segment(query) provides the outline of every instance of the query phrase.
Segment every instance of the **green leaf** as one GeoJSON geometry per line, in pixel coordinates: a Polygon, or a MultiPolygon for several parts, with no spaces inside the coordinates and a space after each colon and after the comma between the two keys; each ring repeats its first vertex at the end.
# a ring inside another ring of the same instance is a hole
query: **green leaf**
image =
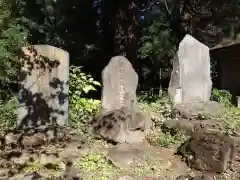
{"type": "Polygon", "coordinates": [[[83,90],[86,94],[87,93],[92,90],[97,90],[91,85],[89,85],[85,87],[84,86],[83,90]]]}
{"type": "Polygon", "coordinates": [[[98,86],[102,86],[101,85],[99,82],[95,81],[93,81],[93,84],[98,86]]]}

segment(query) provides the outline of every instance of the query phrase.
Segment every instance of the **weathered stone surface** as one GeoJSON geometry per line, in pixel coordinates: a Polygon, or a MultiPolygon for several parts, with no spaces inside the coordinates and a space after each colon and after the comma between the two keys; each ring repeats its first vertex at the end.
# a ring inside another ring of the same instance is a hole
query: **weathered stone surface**
{"type": "Polygon", "coordinates": [[[123,176],[119,178],[117,179],[119,180],[134,180],[134,178],[130,176],[123,176]]]}
{"type": "Polygon", "coordinates": [[[39,147],[45,144],[46,144],[47,140],[47,139],[44,133],[38,133],[28,136],[23,136],[21,141],[21,145],[25,148],[34,148],[39,147]]]}
{"type": "Polygon", "coordinates": [[[37,180],[39,180],[43,178],[37,173],[21,173],[23,174],[18,174],[13,176],[7,179],[10,180],[21,180],[19,179],[24,180],[34,180],[32,179],[37,180]]]}
{"type": "Polygon", "coordinates": [[[11,132],[7,134],[6,134],[4,139],[3,137],[3,141],[4,141],[6,145],[14,145],[12,144],[16,145],[18,142],[18,140],[20,136],[19,134],[15,134],[12,132],[11,132]]]}
{"type": "Polygon", "coordinates": [[[193,177],[189,175],[182,175],[175,179],[178,180],[216,180],[215,176],[213,175],[215,174],[208,174],[210,175],[205,175],[197,176],[193,177]]]}
{"type": "Polygon", "coordinates": [[[174,109],[178,112],[183,116],[187,118],[189,118],[193,116],[202,115],[209,117],[220,117],[224,115],[224,111],[220,104],[214,101],[206,101],[198,102],[194,101],[196,102],[186,102],[180,103],[175,105],[174,109]]]}
{"type": "Polygon", "coordinates": [[[192,177],[188,175],[182,175],[178,177],[177,176],[176,180],[192,180],[192,177]]]}
{"type": "Polygon", "coordinates": [[[79,151],[78,150],[81,144],[80,144],[77,142],[71,142],[67,145],[69,146],[66,146],[61,154],[62,157],[65,158],[70,157],[74,157],[78,155],[79,153],[79,151]]]}
{"type": "Polygon", "coordinates": [[[229,167],[230,169],[232,163],[235,158],[236,148],[235,140],[228,136],[226,136],[218,132],[207,131],[203,132],[199,132],[193,133],[191,138],[187,141],[178,149],[178,153],[182,155],[190,166],[192,168],[202,171],[208,171],[217,173],[221,173],[225,172],[229,167]]]}
{"type": "Polygon", "coordinates": [[[105,156],[107,161],[111,162],[115,167],[119,168],[123,168],[127,169],[127,168],[136,166],[137,161],[139,161],[146,153],[144,150],[138,147],[135,147],[131,145],[127,144],[120,144],[116,146],[108,151],[107,155],[105,156]]]}
{"type": "Polygon", "coordinates": [[[58,48],[52,46],[46,45],[33,45],[35,46],[23,47],[22,49],[23,55],[20,59],[21,68],[19,78],[20,87],[19,94],[19,101],[20,105],[19,107],[17,124],[19,128],[32,127],[44,124],[50,124],[67,125],[68,121],[68,89],[69,67],[69,56],[68,52],[58,48]]]}
{"type": "Polygon", "coordinates": [[[209,48],[195,39],[191,35],[186,35],[184,39],[181,42],[175,59],[173,63],[173,70],[171,74],[171,78],[169,86],[168,91],[171,101],[175,104],[183,102],[202,101],[207,101],[210,99],[212,84],[210,73],[210,61],[209,48]]]}
{"type": "Polygon", "coordinates": [[[62,142],[69,141],[71,138],[71,133],[69,129],[70,128],[59,126],[41,126],[39,127],[21,130],[14,129],[14,130],[4,132],[1,138],[1,143],[2,147],[13,149],[11,148],[20,148],[31,149],[38,148],[54,141],[55,142],[62,142]]]}
{"type": "Polygon", "coordinates": [[[181,174],[187,174],[188,172],[195,175],[195,173],[189,170],[189,169],[184,162],[182,162],[180,157],[174,155],[175,151],[174,149],[162,148],[157,148],[150,145],[146,142],[147,143],[127,144],[119,144],[110,149],[106,155],[105,154],[106,159],[116,167],[121,168],[124,173],[117,176],[114,180],[118,180],[119,177],[126,176],[130,176],[137,180],[174,180],[181,174]],[[143,172],[139,175],[138,172],[143,172]]]}
{"type": "Polygon", "coordinates": [[[63,180],[80,180],[80,170],[73,165],[73,163],[72,158],[68,158],[64,160],[66,167],[62,177],[63,180]]]}
{"type": "Polygon", "coordinates": [[[138,76],[131,64],[125,57],[121,56],[116,56],[111,59],[109,63],[104,69],[102,72],[102,100],[101,100],[103,112],[107,112],[112,110],[119,109],[123,107],[132,108],[130,109],[135,108],[136,104],[136,91],[138,83],[138,76]]]}
{"type": "Polygon", "coordinates": [[[60,164],[61,160],[57,157],[53,155],[49,155],[43,154],[40,156],[40,163],[39,161],[40,165],[45,166],[50,165],[54,166],[58,166],[60,164]]]}
{"type": "Polygon", "coordinates": [[[31,156],[29,153],[21,153],[23,154],[19,157],[12,157],[11,160],[13,162],[16,164],[21,165],[26,165],[29,160],[30,160],[31,156]]]}
{"type": "Polygon", "coordinates": [[[180,130],[185,130],[186,133],[190,135],[195,132],[200,130],[202,131],[209,130],[216,131],[218,130],[216,126],[215,125],[213,120],[194,120],[182,119],[180,120],[168,120],[163,123],[161,127],[161,128],[164,133],[169,132],[173,135],[174,135],[180,130]]]}
{"type": "Polygon", "coordinates": [[[126,108],[122,108],[122,109],[113,110],[108,112],[101,115],[101,117],[91,122],[91,126],[94,132],[98,134],[102,137],[108,140],[110,140],[119,143],[134,143],[143,141],[146,133],[144,131],[150,128],[152,124],[151,120],[145,115],[141,112],[137,112],[130,110],[126,108]]]}

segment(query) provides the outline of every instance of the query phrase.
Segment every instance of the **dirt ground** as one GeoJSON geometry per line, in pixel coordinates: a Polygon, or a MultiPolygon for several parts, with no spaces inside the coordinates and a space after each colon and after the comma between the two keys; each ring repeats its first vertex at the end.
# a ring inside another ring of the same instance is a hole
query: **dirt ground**
{"type": "MultiPolygon", "coordinates": [[[[148,141],[131,146],[126,144],[120,145],[114,145],[103,140],[90,138],[83,140],[81,135],[75,135],[69,140],[47,144],[37,148],[26,148],[14,147],[12,143],[10,147],[2,147],[0,151],[0,180],[8,179],[10,180],[19,179],[28,180],[27,174],[33,176],[33,173],[37,173],[40,177],[35,179],[61,179],[65,175],[74,174],[84,180],[128,180],[132,179],[137,180],[173,180],[182,175],[199,176],[203,174],[209,174],[191,169],[182,161],[180,156],[175,155],[176,149],[175,147],[171,147],[167,148],[150,145],[148,141]],[[65,159],[71,159],[73,164],[69,170],[65,159]]],[[[240,180],[240,154],[239,152],[233,164],[233,169],[229,170],[225,173],[220,175],[214,174],[209,175],[215,180],[240,180]]]]}

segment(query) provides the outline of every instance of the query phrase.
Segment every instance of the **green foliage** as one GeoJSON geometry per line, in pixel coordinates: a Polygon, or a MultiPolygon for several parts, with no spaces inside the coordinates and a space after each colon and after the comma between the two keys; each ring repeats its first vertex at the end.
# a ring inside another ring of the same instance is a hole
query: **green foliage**
{"type": "Polygon", "coordinates": [[[147,138],[151,145],[159,147],[168,147],[166,148],[175,147],[179,147],[181,143],[183,143],[187,138],[186,133],[184,131],[180,131],[178,132],[174,135],[172,135],[169,133],[164,134],[164,133],[154,131],[150,133],[149,133],[147,137],[147,138]]]}
{"type": "Polygon", "coordinates": [[[235,135],[239,136],[240,134],[240,109],[232,106],[233,107],[227,107],[226,110],[226,114],[222,117],[218,119],[217,118],[216,124],[222,133],[231,135],[235,136],[235,135]]]}
{"type": "Polygon", "coordinates": [[[148,58],[153,60],[154,61],[160,61],[163,63],[161,64],[169,65],[170,61],[169,60],[174,54],[173,44],[171,41],[170,35],[170,30],[166,28],[163,24],[163,22],[158,21],[154,21],[153,23],[144,29],[144,35],[141,39],[141,46],[139,50],[139,54],[141,59],[143,59],[148,58]]]}
{"type": "Polygon", "coordinates": [[[219,75],[218,68],[217,69],[218,65],[218,61],[214,59],[211,58],[211,62],[210,60],[211,66],[210,70],[211,72],[211,78],[213,82],[216,82],[219,75]]]}
{"type": "Polygon", "coordinates": [[[15,81],[17,80],[16,75],[17,75],[18,61],[17,54],[19,50],[22,46],[26,45],[28,37],[29,32],[19,20],[19,19],[13,17],[12,14],[13,12],[11,11],[9,1],[5,0],[0,0],[0,128],[13,128],[15,124],[17,113],[18,102],[16,97],[10,97],[13,95],[11,90],[9,84],[12,80],[15,81]]]}
{"type": "Polygon", "coordinates": [[[100,86],[100,83],[94,80],[91,75],[87,74],[83,72],[81,67],[71,66],[70,69],[70,83],[69,92],[70,100],[69,98],[70,103],[69,108],[70,106],[70,122],[72,127],[77,128],[79,132],[83,133],[87,133],[86,124],[98,111],[100,106],[100,101],[86,98],[83,97],[91,91],[96,91],[96,86],[100,86]]]}
{"type": "Polygon", "coordinates": [[[164,95],[161,97],[148,99],[143,95],[137,99],[139,99],[139,107],[148,114],[150,115],[155,125],[159,125],[165,120],[173,118],[174,113],[173,113],[172,109],[172,105],[168,96],[167,96],[165,92],[164,95]]]}
{"type": "Polygon", "coordinates": [[[149,79],[149,81],[144,81],[147,83],[154,84],[159,80],[160,74],[162,78],[164,75],[169,73],[169,68],[172,64],[172,60],[175,53],[175,44],[172,42],[174,41],[172,37],[171,36],[171,31],[170,29],[166,27],[165,22],[158,20],[159,21],[155,21],[152,23],[148,24],[147,23],[145,28],[143,28],[142,33],[143,35],[140,40],[140,47],[138,50],[138,55],[140,60],[141,68],[141,75],[145,80],[149,79]]]}
{"type": "Polygon", "coordinates": [[[18,64],[16,55],[18,50],[27,43],[28,31],[20,22],[19,19],[12,17],[11,13],[11,9],[9,7],[9,2],[6,0],[1,0],[0,3],[0,88],[0,99],[3,100],[3,99],[7,100],[6,96],[10,93],[10,90],[7,88],[9,83],[12,79],[16,80],[16,76],[17,68],[18,64]],[[2,87],[5,87],[5,90],[2,89],[2,87]]]}
{"type": "Polygon", "coordinates": [[[173,136],[171,134],[167,133],[166,134],[162,132],[160,127],[164,121],[165,121],[178,118],[174,112],[173,111],[172,105],[168,96],[166,92],[164,92],[162,97],[154,96],[150,96],[150,98],[144,94],[139,97],[138,96],[139,102],[139,107],[144,111],[150,116],[154,123],[154,126],[151,131],[148,132],[147,139],[150,143],[151,144],[158,147],[176,147],[186,140],[186,136],[184,132],[183,131],[179,131],[178,133],[173,136]]]}
{"type": "Polygon", "coordinates": [[[228,91],[224,90],[219,90],[215,88],[213,88],[211,96],[211,100],[216,101],[222,104],[223,106],[228,107],[232,106],[231,100],[232,96],[228,91]]]}
{"type": "Polygon", "coordinates": [[[159,95],[154,92],[153,90],[150,90],[148,91],[139,92],[138,95],[138,101],[143,102],[150,102],[148,103],[154,102],[158,100],[159,100],[159,95]]]}
{"type": "Polygon", "coordinates": [[[18,106],[18,102],[17,97],[14,97],[5,103],[0,104],[0,129],[12,129],[17,124],[15,124],[16,122],[18,106]]]}
{"type": "Polygon", "coordinates": [[[25,173],[31,173],[36,172],[40,170],[41,170],[41,166],[39,161],[40,160],[36,159],[32,162],[28,162],[26,167],[25,167],[21,170],[25,173]]]}
{"type": "Polygon", "coordinates": [[[83,177],[85,173],[87,177],[91,177],[91,179],[107,180],[111,178],[113,174],[117,174],[117,170],[114,166],[107,162],[102,154],[98,153],[89,153],[89,154],[76,160],[76,166],[80,168],[83,171],[83,177]]]}
{"type": "Polygon", "coordinates": [[[82,67],[70,66],[70,89],[69,93],[70,95],[73,99],[77,99],[83,95],[88,93],[90,91],[96,91],[95,86],[101,86],[99,82],[95,81],[90,74],[86,74],[82,71],[82,67]]]}
{"type": "Polygon", "coordinates": [[[27,31],[24,27],[19,24],[11,24],[13,25],[9,25],[7,29],[1,32],[0,47],[0,61],[1,61],[0,65],[1,65],[0,69],[1,69],[0,73],[0,77],[3,77],[7,80],[14,75],[15,75],[16,71],[17,62],[16,59],[16,54],[20,47],[24,46],[26,42],[27,35],[27,31]]]}

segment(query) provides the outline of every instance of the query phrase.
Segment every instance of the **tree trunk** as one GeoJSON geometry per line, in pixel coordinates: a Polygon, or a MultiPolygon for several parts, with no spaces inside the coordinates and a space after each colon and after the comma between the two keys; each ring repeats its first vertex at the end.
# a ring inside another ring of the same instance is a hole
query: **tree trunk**
{"type": "Polygon", "coordinates": [[[119,1],[119,5],[118,10],[116,16],[117,20],[116,23],[115,42],[115,47],[114,51],[116,55],[120,54],[127,57],[131,63],[134,69],[136,70],[137,66],[137,54],[139,38],[140,28],[139,30],[138,11],[136,1],[132,0],[131,1],[127,1],[117,0],[119,1]]]}

